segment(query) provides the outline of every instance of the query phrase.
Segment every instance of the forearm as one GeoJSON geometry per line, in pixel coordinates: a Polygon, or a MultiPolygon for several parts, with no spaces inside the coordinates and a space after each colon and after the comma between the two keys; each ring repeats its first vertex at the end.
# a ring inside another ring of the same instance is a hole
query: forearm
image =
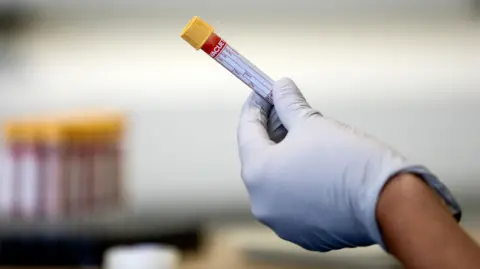
{"type": "Polygon", "coordinates": [[[413,175],[405,174],[395,177],[387,184],[381,193],[377,207],[377,219],[382,232],[384,241],[389,252],[393,255],[408,269],[432,268],[441,269],[460,268],[464,269],[480,267],[480,248],[462,229],[440,201],[434,192],[420,179],[413,175]]]}

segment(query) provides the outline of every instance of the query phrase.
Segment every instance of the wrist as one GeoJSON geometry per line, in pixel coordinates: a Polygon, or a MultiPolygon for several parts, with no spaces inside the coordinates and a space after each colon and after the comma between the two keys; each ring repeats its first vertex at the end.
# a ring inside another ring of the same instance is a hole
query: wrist
{"type": "Polygon", "coordinates": [[[376,211],[377,218],[381,218],[392,212],[408,205],[413,205],[422,202],[426,199],[434,201],[443,208],[448,211],[448,207],[447,204],[443,198],[417,175],[410,173],[402,173],[392,177],[385,185],[380,193],[376,211]]]}
{"type": "Polygon", "coordinates": [[[390,179],[381,192],[377,203],[376,214],[378,225],[382,235],[383,241],[388,251],[398,259],[408,268],[477,268],[479,261],[479,248],[475,244],[461,228],[453,216],[449,206],[443,199],[439,199],[439,194],[422,178],[413,174],[400,174],[390,179]],[[459,266],[460,259],[464,266],[459,266]]]}
{"type": "Polygon", "coordinates": [[[415,208],[419,211],[421,209],[420,205],[427,201],[446,210],[449,210],[444,200],[419,177],[410,173],[403,173],[394,176],[389,180],[380,193],[376,209],[376,216],[380,225],[393,214],[397,215],[405,210],[415,208]]]}
{"type": "Polygon", "coordinates": [[[419,176],[409,173],[402,173],[393,177],[386,183],[379,196],[375,214],[377,219],[378,227],[382,236],[386,248],[391,252],[392,243],[405,238],[417,237],[424,230],[428,227],[432,228],[432,223],[444,222],[446,218],[450,222],[454,223],[455,221],[450,211],[450,207],[446,204],[444,199],[419,176]]]}

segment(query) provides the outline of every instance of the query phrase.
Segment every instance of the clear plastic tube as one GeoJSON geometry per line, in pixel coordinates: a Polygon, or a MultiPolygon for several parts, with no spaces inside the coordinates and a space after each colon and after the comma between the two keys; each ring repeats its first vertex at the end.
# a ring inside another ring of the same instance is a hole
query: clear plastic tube
{"type": "Polygon", "coordinates": [[[272,97],[273,80],[253,64],[234,49],[223,39],[214,32],[214,28],[198,17],[194,16],[184,29],[181,35],[181,37],[197,50],[201,49],[248,86],[259,95],[271,104],[273,104],[272,97]]]}

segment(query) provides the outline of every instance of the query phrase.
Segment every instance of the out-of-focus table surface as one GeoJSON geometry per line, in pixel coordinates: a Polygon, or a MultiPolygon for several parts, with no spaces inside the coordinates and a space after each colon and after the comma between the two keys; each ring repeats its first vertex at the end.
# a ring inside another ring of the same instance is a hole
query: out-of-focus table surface
{"type": "Polygon", "coordinates": [[[206,239],[206,246],[200,255],[200,260],[194,257],[186,256],[180,269],[208,268],[253,269],[308,269],[312,268],[319,269],[343,269],[350,268],[389,269],[398,268],[398,263],[390,256],[383,252],[381,248],[377,246],[367,248],[344,250],[323,254],[306,251],[295,245],[280,239],[272,232],[263,226],[256,224],[252,225],[243,225],[217,228],[211,229],[206,239]]]}
{"type": "MultiPolygon", "coordinates": [[[[226,232],[222,229],[218,230],[215,230],[207,232],[204,239],[205,241],[204,245],[199,252],[193,253],[184,253],[182,256],[182,260],[178,268],[171,268],[174,269],[246,269],[307,269],[313,268],[320,269],[337,269],[335,268],[323,268],[308,266],[279,266],[279,264],[270,264],[267,262],[253,262],[245,257],[237,240],[233,240],[233,237],[243,237],[241,232],[234,236],[230,232],[226,232]]],[[[75,267],[18,267],[0,267],[0,269],[74,269],[75,267]]],[[[244,229],[239,229],[244,233],[248,233],[248,231],[244,229]]]]}
{"type": "Polygon", "coordinates": [[[242,243],[234,238],[243,237],[241,232],[249,233],[248,229],[241,229],[216,229],[209,231],[205,237],[205,246],[200,253],[190,255],[188,254],[184,255],[182,263],[179,269],[223,269],[225,268],[234,269],[294,269],[313,268],[322,269],[324,268],[301,266],[279,266],[279,264],[270,264],[267,262],[254,262],[245,256],[242,247],[242,243]]]}
{"type": "MultiPolygon", "coordinates": [[[[326,255],[304,251],[294,246],[279,239],[274,235],[256,227],[251,228],[247,227],[240,227],[235,229],[228,229],[216,228],[208,230],[205,235],[205,241],[204,245],[199,252],[193,253],[184,253],[179,267],[174,269],[222,269],[226,268],[233,269],[308,269],[339,269],[352,268],[387,269],[400,268],[396,262],[392,262],[393,258],[384,253],[380,248],[376,247],[332,252],[326,255]],[[273,253],[269,258],[265,259],[261,258],[254,261],[246,257],[245,253],[263,253],[273,253]],[[299,261],[293,263],[294,265],[283,265],[292,263],[279,261],[285,259],[299,261]],[[343,263],[347,260],[354,263],[347,266],[343,263]],[[314,261],[309,263],[304,261],[309,260],[314,261]]],[[[15,267],[0,267],[0,269],[71,269],[65,268],[53,267],[49,268],[45,267],[28,267],[23,268],[15,267]]],[[[480,233],[469,230],[469,232],[477,241],[480,237],[480,233]]]]}
{"type": "MultiPolygon", "coordinates": [[[[239,249],[236,241],[232,239],[232,233],[223,229],[217,229],[215,228],[206,232],[204,238],[204,243],[199,252],[191,253],[184,253],[182,256],[182,260],[178,268],[171,268],[174,269],[246,269],[295,269],[312,268],[310,267],[277,266],[279,264],[272,264],[252,262],[247,259],[239,249]]],[[[79,268],[81,267],[0,267],[0,269],[70,269],[79,268]]],[[[241,230],[245,232],[249,232],[242,229],[241,230]]]]}

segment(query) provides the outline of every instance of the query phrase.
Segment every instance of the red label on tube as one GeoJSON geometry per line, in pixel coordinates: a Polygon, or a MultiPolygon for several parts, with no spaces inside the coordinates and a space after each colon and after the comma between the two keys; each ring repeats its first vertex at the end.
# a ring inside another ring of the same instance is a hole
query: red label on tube
{"type": "Polygon", "coordinates": [[[219,36],[214,33],[212,33],[201,49],[213,58],[217,58],[215,57],[225,48],[227,44],[225,40],[221,39],[219,36]]]}

